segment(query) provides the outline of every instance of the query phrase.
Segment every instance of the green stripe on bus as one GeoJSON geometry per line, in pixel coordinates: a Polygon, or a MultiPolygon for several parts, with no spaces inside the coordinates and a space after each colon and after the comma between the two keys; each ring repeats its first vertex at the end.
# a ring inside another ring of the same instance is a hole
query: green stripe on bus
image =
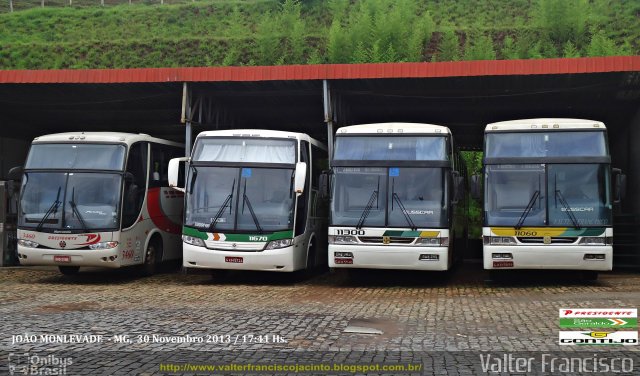
{"type": "Polygon", "coordinates": [[[199,230],[189,227],[183,226],[183,235],[191,236],[205,240],[207,240],[207,233],[199,231],[199,230]]]}

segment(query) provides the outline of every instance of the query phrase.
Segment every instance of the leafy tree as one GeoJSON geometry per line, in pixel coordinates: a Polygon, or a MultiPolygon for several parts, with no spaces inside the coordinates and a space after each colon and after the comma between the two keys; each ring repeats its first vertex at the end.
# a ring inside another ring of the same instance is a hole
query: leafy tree
{"type": "Polygon", "coordinates": [[[496,60],[496,54],[494,49],[493,42],[491,38],[485,35],[480,35],[476,32],[472,32],[467,35],[463,59],[466,60],[496,60]]]}
{"type": "Polygon", "coordinates": [[[571,41],[567,41],[564,46],[563,49],[563,57],[568,58],[574,58],[579,57],[581,56],[579,51],[578,50],[571,41]]]}
{"type": "Polygon", "coordinates": [[[453,30],[449,29],[442,33],[442,37],[440,43],[438,47],[438,61],[455,61],[460,60],[460,41],[457,35],[453,30]]]}

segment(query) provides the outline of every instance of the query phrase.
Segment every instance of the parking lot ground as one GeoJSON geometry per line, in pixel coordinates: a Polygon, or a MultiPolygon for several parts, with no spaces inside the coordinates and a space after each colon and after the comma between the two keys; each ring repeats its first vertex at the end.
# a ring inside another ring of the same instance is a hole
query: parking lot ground
{"type": "MultiPolygon", "coordinates": [[[[636,308],[640,306],[640,275],[637,271],[602,273],[596,282],[583,282],[578,273],[544,271],[519,273],[498,282],[492,281],[479,263],[465,263],[448,272],[365,271],[352,274],[342,270],[304,275],[261,273],[233,273],[213,279],[208,273],[185,274],[169,270],[151,277],[139,277],[131,270],[87,270],[72,278],[63,276],[56,269],[37,267],[0,268],[0,360],[15,371],[34,359],[73,359],[64,371],[71,374],[211,374],[216,372],[171,367],[188,364],[277,364],[295,361],[306,364],[324,362],[346,364],[422,364],[417,374],[476,374],[480,366],[479,352],[533,354],[544,352],[570,354],[588,350],[590,354],[617,351],[638,358],[636,367],[640,367],[639,346],[586,346],[558,346],[558,311],[562,308],[636,308]]],[[[245,374],[246,369],[223,374],[245,374]]],[[[354,368],[341,373],[354,375],[354,368]]]]}

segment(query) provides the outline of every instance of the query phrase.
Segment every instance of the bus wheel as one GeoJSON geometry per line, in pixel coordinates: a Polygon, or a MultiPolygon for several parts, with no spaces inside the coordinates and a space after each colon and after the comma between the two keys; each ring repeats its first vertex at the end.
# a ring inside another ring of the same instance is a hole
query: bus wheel
{"type": "Polygon", "coordinates": [[[159,264],[162,252],[161,247],[157,245],[160,243],[156,239],[152,239],[149,243],[145,252],[145,257],[144,262],[142,266],[142,274],[146,276],[152,276],[156,271],[157,265],[159,264]]]}
{"type": "Polygon", "coordinates": [[[307,271],[311,271],[315,269],[317,264],[316,259],[316,253],[315,238],[311,238],[309,243],[308,252],[306,263],[306,267],[307,271]]]}
{"type": "Polygon", "coordinates": [[[583,271],[582,274],[582,279],[585,281],[596,281],[598,277],[598,272],[596,271],[583,271]]]}
{"type": "Polygon", "coordinates": [[[77,274],[79,270],[79,266],[59,266],[59,271],[64,275],[75,275],[77,274]]]}

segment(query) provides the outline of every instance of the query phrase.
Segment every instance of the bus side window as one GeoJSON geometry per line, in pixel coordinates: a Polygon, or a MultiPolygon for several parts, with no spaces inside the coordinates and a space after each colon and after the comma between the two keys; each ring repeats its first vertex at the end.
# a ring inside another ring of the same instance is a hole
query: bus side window
{"type": "Polygon", "coordinates": [[[184,154],[184,151],[172,146],[160,144],[151,144],[151,162],[149,172],[149,187],[168,187],[168,166],[170,159],[180,157],[184,154]]]}
{"type": "Polygon", "coordinates": [[[130,148],[127,163],[125,178],[123,205],[123,213],[122,228],[127,228],[132,226],[138,218],[143,204],[146,191],[147,164],[148,144],[141,142],[132,145],[130,148]]]}

